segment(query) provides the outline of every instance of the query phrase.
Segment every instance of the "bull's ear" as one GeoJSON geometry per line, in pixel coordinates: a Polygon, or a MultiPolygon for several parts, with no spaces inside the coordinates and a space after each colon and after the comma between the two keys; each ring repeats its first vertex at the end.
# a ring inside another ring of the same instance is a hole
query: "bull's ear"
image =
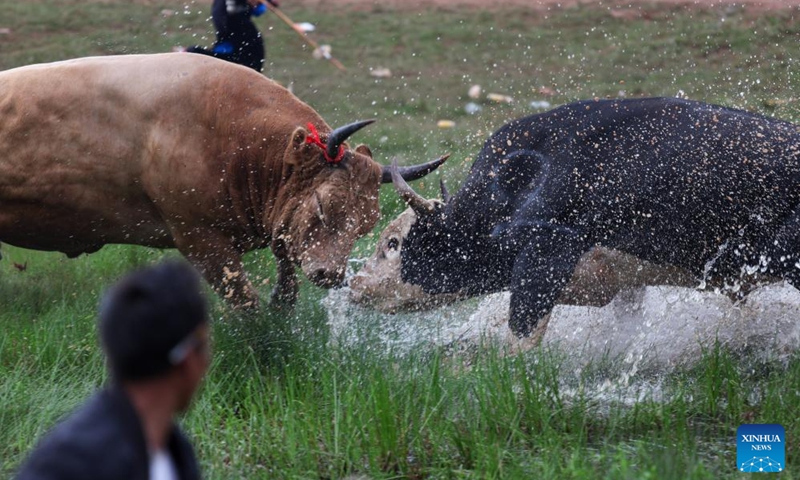
{"type": "Polygon", "coordinates": [[[306,141],[307,133],[305,129],[301,127],[297,127],[294,131],[292,135],[292,144],[295,149],[301,148],[306,141]]]}
{"type": "Polygon", "coordinates": [[[373,159],[373,155],[369,147],[363,144],[359,144],[355,149],[357,153],[365,155],[373,159]]]}
{"type": "Polygon", "coordinates": [[[285,156],[285,162],[288,164],[297,164],[299,159],[301,158],[300,153],[304,147],[306,141],[307,133],[305,129],[301,127],[297,127],[292,134],[290,145],[287,148],[287,153],[285,156]]]}

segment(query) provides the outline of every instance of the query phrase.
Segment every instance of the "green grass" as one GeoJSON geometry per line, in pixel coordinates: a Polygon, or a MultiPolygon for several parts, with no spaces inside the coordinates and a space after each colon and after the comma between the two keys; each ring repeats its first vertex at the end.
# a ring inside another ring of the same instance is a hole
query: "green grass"
{"type": "MultiPolygon", "coordinates": [[[[632,382],[660,382],[660,393],[632,402],[595,392],[610,373],[604,366],[590,366],[575,374],[560,356],[540,350],[512,356],[490,345],[462,357],[432,347],[407,356],[364,346],[329,347],[322,291],[303,283],[299,305],[292,316],[270,310],[242,319],[214,300],[215,361],[202,393],[182,423],[194,440],[207,478],[422,478],[589,478],[638,479],[735,478],[735,428],[742,423],[782,423],[788,431],[788,469],[781,478],[798,478],[800,458],[800,356],[784,364],[756,365],[717,349],[707,352],[696,367],[659,378],[635,377],[632,382]]],[[[485,138],[507,120],[531,113],[529,101],[545,99],[554,105],[591,97],[674,95],[681,91],[691,98],[754,110],[790,120],[800,120],[798,101],[797,10],[754,16],[740,9],[691,10],[643,5],[640,19],[616,19],[607,8],[583,7],[542,11],[435,9],[405,12],[378,5],[365,12],[327,6],[315,11],[286,2],[285,12],[296,20],[316,23],[315,40],[333,45],[333,54],[349,68],[345,73],[311,58],[310,51],[274,16],[258,19],[269,48],[267,74],[291,88],[334,126],[373,116],[380,121],[357,136],[386,164],[393,155],[408,163],[454,153],[441,172],[455,191],[485,138]],[[512,104],[483,103],[481,115],[469,116],[463,110],[471,84],[515,97],[512,104]],[[367,73],[378,66],[392,69],[393,77],[378,80],[367,73]],[[454,119],[455,129],[438,130],[438,119],[454,119]],[[538,91],[543,85],[556,93],[545,98],[538,91]]],[[[70,260],[59,254],[27,251],[4,245],[0,277],[0,478],[10,475],[45,431],[106,380],[95,334],[95,309],[102,290],[127,270],[176,253],[111,245],[92,255],[70,260]],[[28,264],[21,272],[12,263],[28,264]]],[[[207,2],[168,2],[0,0],[0,27],[13,30],[0,36],[0,69],[79,56],[170,51],[173,45],[211,44],[207,2]]],[[[256,277],[273,277],[272,256],[266,251],[247,255],[247,270],[256,277]]],[[[404,207],[388,186],[381,194],[383,225],[404,207]]],[[[375,236],[359,241],[354,256],[369,255],[375,236]]],[[[415,186],[425,194],[436,195],[436,181],[426,180],[415,186]]]]}

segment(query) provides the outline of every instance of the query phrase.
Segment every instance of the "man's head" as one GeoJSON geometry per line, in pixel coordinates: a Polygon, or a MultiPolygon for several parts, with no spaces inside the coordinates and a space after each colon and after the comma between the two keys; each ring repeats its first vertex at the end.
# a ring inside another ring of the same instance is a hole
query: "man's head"
{"type": "Polygon", "coordinates": [[[181,393],[182,408],[186,407],[205,373],[209,362],[209,349],[208,308],[198,275],[187,263],[170,261],[129,274],[107,292],[100,306],[99,321],[100,336],[112,375],[116,381],[124,383],[145,381],[174,375],[176,387],[181,393]]]}

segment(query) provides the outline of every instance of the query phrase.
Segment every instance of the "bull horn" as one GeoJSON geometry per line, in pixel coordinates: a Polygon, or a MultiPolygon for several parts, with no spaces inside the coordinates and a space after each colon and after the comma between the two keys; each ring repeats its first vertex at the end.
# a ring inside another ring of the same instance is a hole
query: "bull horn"
{"type": "Polygon", "coordinates": [[[354,133],[375,121],[373,118],[369,120],[359,121],[337,128],[329,134],[326,146],[326,151],[329,158],[335,158],[339,153],[340,146],[354,133]]]}
{"type": "Polygon", "coordinates": [[[413,190],[402,176],[396,159],[394,159],[389,169],[395,188],[398,194],[414,211],[418,217],[434,212],[434,204],[429,200],[424,198],[413,190]]]}
{"type": "Polygon", "coordinates": [[[452,197],[446,187],[444,181],[444,179],[440,179],[440,184],[442,199],[445,204],[450,203],[452,197]]]}
{"type": "MultiPolygon", "coordinates": [[[[446,154],[435,160],[424,164],[405,167],[397,167],[399,173],[402,178],[407,181],[415,180],[423,177],[437,168],[449,158],[450,154],[446,154]]],[[[382,183],[397,183],[393,180],[393,176],[390,167],[384,166],[382,176],[382,183]]]]}

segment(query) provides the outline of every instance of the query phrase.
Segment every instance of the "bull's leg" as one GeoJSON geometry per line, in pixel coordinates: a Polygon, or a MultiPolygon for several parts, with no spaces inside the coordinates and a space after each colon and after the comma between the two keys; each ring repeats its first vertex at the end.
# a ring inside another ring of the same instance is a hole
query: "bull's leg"
{"type": "Polygon", "coordinates": [[[228,242],[224,237],[215,232],[204,232],[200,234],[196,232],[190,236],[186,235],[174,235],[176,247],[199,272],[214,289],[233,306],[239,308],[252,308],[258,306],[258,295],[246,276],[241,259],[241,253],[228,242]]]}
{"type": "Polygon", "coordinates": [[[277,280],[271,295],[271,304],[279,308],[289,308],[293,307],[297,300],[299,289],[297,276],[294,265],[289,259],[282,256],[276,255],[277,267],[277,280]]]}
{"type": "MultiPolygon", "coordinates": [[[[541,338],[547,324],[539,325],[540,320],[550,312],[560,293],[571,277],[580,258],[591,246],[585,236],[574,230],[556,225],[543,224],[535,227],[526,228],[527,232],[522,238],[527,242],[517,255],[512,272],[511,297],[509,328],[519,337],[535,336],[541,338]]],[[[518,239],[522,232],[518,231],[514,236],[518,239]]]]}

